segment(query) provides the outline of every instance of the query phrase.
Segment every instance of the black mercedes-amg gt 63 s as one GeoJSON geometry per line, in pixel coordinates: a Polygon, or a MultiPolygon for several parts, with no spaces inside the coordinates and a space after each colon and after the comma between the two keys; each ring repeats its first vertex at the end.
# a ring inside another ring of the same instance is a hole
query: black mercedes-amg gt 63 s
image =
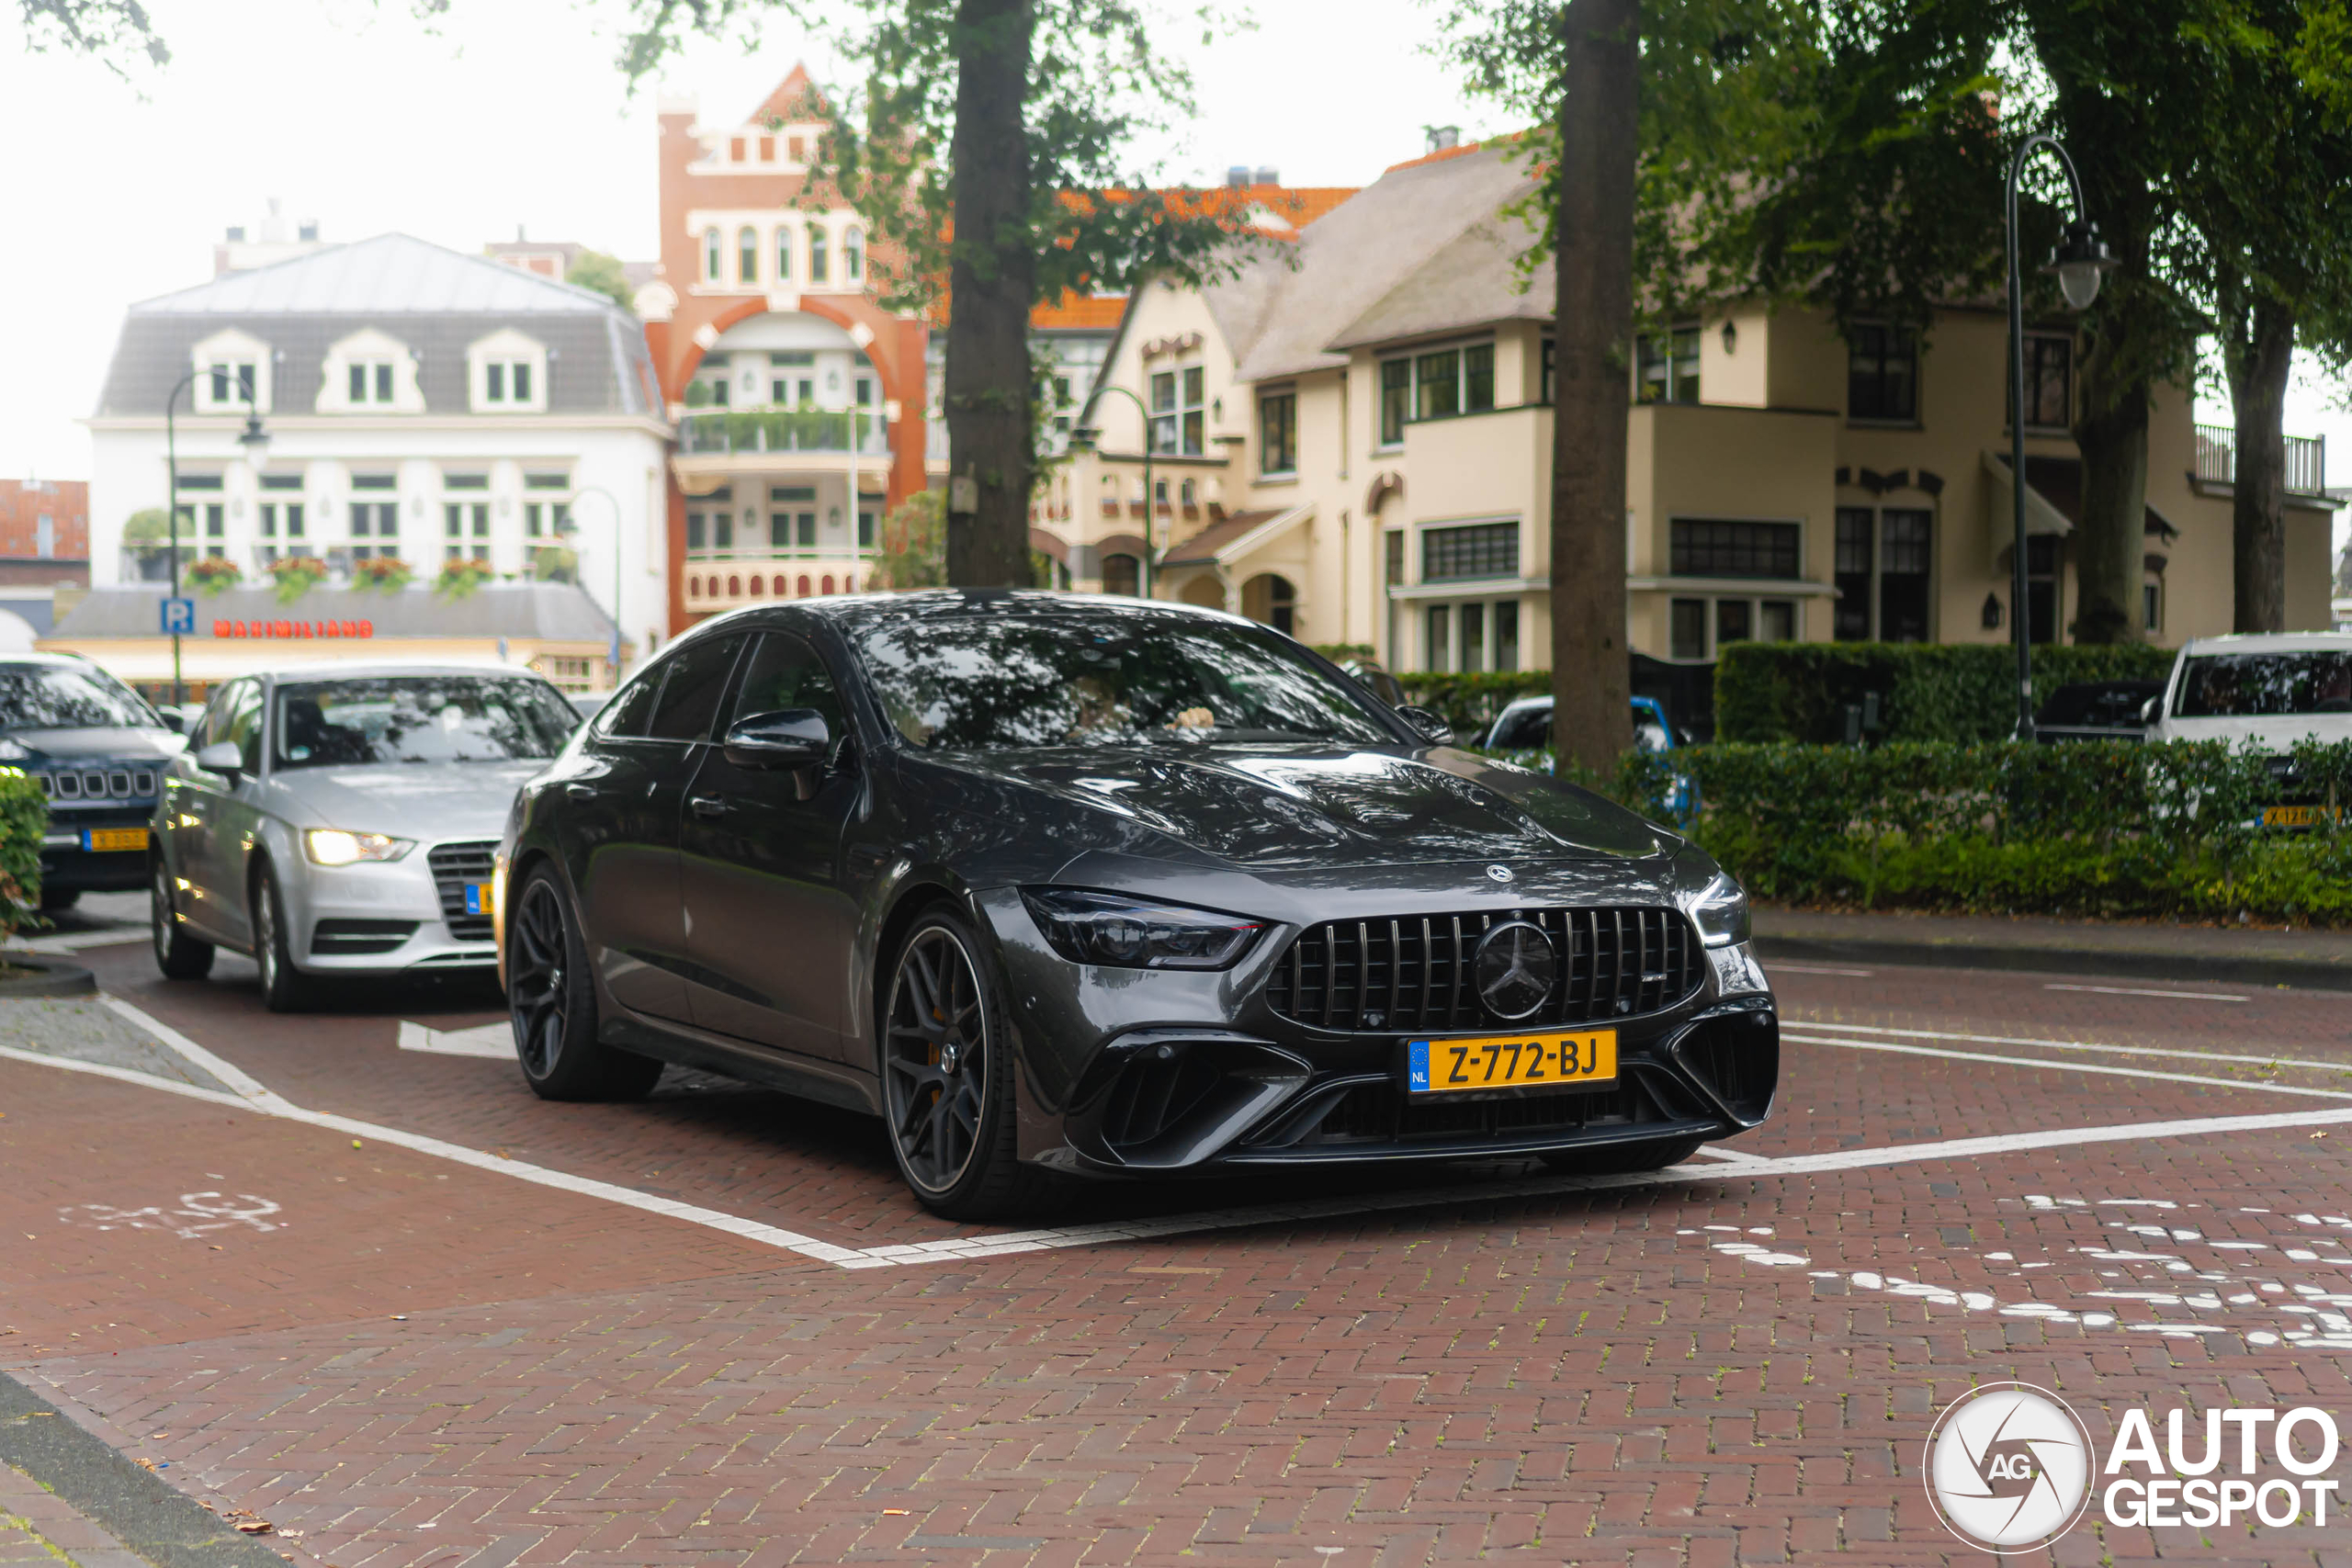
{"type": "Polygon", "coordinates": [[[1055,1174],[1149,1178],[1376,1160],[1535,1156],[1566,1170],[1661,1168],[1766,1117],[1779,1076],[1776,1002],[1749,948],[1747,901],[1736,882],[1679,836],[1586,792],[1453,749],[1435,715],[1385,705],[1315,653],[1256,623],[1181,605],[1035,592],[946,591],[752,608],[698,626],[638,674],[517,796],[492,890],[518,1057],[529,1086],[553,1099],[642,1095],[669,1061],[720,1072],[882,1118],[905,1179],[924,1205],[958,1219],[1034,1213],[1055,1174]]]}

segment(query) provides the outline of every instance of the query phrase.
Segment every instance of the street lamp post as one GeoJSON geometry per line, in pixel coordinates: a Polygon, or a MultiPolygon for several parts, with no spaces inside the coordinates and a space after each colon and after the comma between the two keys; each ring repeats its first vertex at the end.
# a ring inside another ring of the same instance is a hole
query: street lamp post
{"type": "MultiPolygon", "coordinates": [[[[2011,624],[2018,685],[2017,739],[2030,743],[2034,738],[2031,683],[2025,454],[2022,294],[2018,231],[2018,186],[2023,166],[2037,148],[2047,147],[2056,157],[2064,174],[2075,218],[2066,228],[2065,238],[2042,270],[2056,272],[2067,306],[2078,312],[2088,308],[2097,297],[2103,275],[2116,263],[2086,216],[2077,173],[2063,144],[2048,133],[2034,133],[2019,146],[2008,171],[2005,203],[2013,517],[2011,624]]],[[[2053,620],[2060,608],[2053,601],[2053,620]]]]}
{"type": "Polygon", "coordinates": [[[589,494],[600,495],[611,506],[615,517],[613,537],[615,553],[614,574],[614,589],[611,610],[614,630],[609,660],[613,669],[614,684],[618,685],[621,664],[623,568],[623,509],[612,492],[601,486],[592,485],[574,489],[574,499],[589,494]]]}
{"type": "Polygon", "coordinates": [[[1156,498],[1152,483],[1154,453],[1151,432],[1150,412],[1142,397],[1131,389],[1114,384],[1098,383],[1096,391],[1120,394],[1136,404],[1140,418],[1143,436],[1143,477],[1145,495],[1143,534],[1144,548],[1139,577],[1141,596],[1147,599],[1153,597],[1154,557],[1153,529],[1156,498]]]}
{"type": "MultiPolygon", "coordinates": [[[[179,507],[176,474],[175,407],[177,397],[213,367],[201,366],[184,376],[173,389],[166,400],[167,454],[167,554],[170,597],[179,598],[182,587],[178,526],[179,507]]],[[[236,439],[257,474],[266,463],[269,436],[258,419],[255,379],[235,375],[247,404],[247,422],[236,439]]],[[[186,701],[182,662],[182,636],[176,629],[171,634],[173,655],[173,702],[175,708],[186,701]]]]}

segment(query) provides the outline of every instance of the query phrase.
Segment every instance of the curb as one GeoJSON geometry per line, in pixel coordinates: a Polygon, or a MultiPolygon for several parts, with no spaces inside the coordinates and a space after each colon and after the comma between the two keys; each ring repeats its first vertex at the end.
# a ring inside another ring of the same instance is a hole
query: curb
{"type": "Polygon", "coordinates": [[[2167,951],[1996,944],[1951,940],[1905,942],[1872,939],[1758,934],[1754,944],[1766,961],[1866,963],[1878,965],[1934,967],[2215,983],[2352,992],[2352,965],[2316,959],[2240,957],[2167,951]]]}
{"type": "Polygon", "coordinates": [[[93,971],[82,964],[51,955],[8,951],[0,953],[0,963],[41,972],[35,976],[15,979],[0,979],[0,999],[51,998],[94,994],[97,989],[93,971]]]}

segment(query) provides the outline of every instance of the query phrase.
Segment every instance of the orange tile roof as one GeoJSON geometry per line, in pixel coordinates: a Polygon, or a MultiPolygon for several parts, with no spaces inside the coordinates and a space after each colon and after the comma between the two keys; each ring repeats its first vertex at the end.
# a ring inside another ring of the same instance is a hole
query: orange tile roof
{"type": "Polygon", "coordinates": [[[1070,290],[1056,302],[1036,306],[1032,312],[1032,327],[1042,330],[1115,330],[1123,318],[1127,297],[1121,295],[1081,295],[1070,290]]]}

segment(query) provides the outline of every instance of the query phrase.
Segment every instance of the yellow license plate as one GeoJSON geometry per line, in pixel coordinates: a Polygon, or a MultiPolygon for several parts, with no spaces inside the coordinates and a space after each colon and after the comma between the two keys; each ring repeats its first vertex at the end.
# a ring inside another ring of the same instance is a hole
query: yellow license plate
{"type": "Polygon", "coordinates": [[[1601,1087],[1615,1083],[1618,1072],[1617,1038],[1613,1030],[1577,1033],[1543,1033],[1408,1041],[1408,1090],[1415,1095],[1510,1088],[1558,1085],[1601,1087]]]}
{"type": "Polygon", "coordinates": [[[2301,828],[2316,826],[2323,821],[2335,820],[2341,817],[2340,809],[2315,805],[2291,805],[2266,807],[2263,812],[2262,820],[2264,827],[2301,828]]]}
{"type": "Polygon", "coordinates": [[[145,851],[149,842],[148,829],[144,828],[93,829],[85,830],[85,843],[87,850],[99,852],[145,851]]]}

